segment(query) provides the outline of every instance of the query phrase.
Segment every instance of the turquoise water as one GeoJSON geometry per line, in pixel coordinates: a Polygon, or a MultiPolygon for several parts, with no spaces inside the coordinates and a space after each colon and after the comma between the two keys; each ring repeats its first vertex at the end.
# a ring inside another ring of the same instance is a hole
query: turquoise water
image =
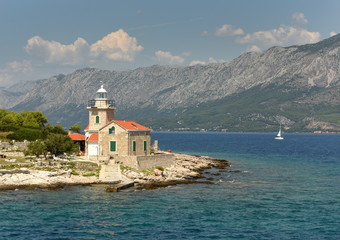
{"type": "Polygon", "coordinates": [[[274,134],[204,133],[153,133],[152,138],[159,140],[160,149],[178,152],[205,155],[229,160],[232,165],[225,173],[214,169],[208,170],[205,176],[214,178],[215,185],[200,184],[182,185],[149,191],[140,191],[128,190],[117,193],[105,193],[105,186],[79,187],[70,187],[55,191],[41,190],[0,191],[0,239],[340,239],[340,135],[285,134],[285,141],[273,141],[274,134]]]}

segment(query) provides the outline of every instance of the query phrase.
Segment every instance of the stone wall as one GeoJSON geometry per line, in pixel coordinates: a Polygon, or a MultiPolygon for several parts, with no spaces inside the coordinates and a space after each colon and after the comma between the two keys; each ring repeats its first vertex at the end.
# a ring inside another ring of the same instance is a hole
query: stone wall
{"type": "Polygon", "coordinates": [[[26,149],[28,144],[29,144],[29,141],[19,142],[12,141],[10,142],[2,142],[0,139],[0,150],[22,150],[26,149]]]}
{"type": "Polygon", "coordinates": [[[9,157],[20,157],[18,156],[23,157],[25,156],[23,152],[2,152],[0,149],[0,153],[6,155],[7,159],[9,157]]]}
{"type": "Polygon", "coordinates": [[[114,119],[114,110],[112,109],[103,109],[97,108],[95,109],[90,109],[89,114],[89,130],[98,130],[103,127],[107,124],[114,119]],[[96,117],[99,116],[99,123],[96,123],[96,117]]]}
{"type": "Polygon", "coordinates": [[[169,167],[172,165],[174,165],[173,156],[172,154],[155,154],[157,155],[137,156],[115,156],[114,161],[116,162],[139,170],[150,169],[161,166],[162,167],[169,167]]]}
{"type": "Polygon", "coordinates": [[[151,149],[150,147],[151,143],[151,135],[150,131],[127,131],[117,124],[113,122],[103,128],[102,128],[99,134],[99,144],[101,147],[100,151],[100,155],[105,155],[103,156],[109,155],[113,157],[118,154],[119,155],[127,156],[128,155],[140,155],[144,156],[146,155],[150,155],[151,149]],[[111,153],[110,149],[110,141],[116,141],[116,151],[111,153]],[[113,125],[115,128],[115,133],[110,135],[109,130],[113,125]],[[134,140],[136,143],[136,151],[133,151],[133,144],[134,140]],[[146,151],[144,151],[144,141],[146,141],[146,151]]]}

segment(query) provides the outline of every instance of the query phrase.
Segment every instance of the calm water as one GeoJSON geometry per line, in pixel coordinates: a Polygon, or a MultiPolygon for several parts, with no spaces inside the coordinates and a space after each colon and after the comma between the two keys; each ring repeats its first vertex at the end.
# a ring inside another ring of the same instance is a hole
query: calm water
{"type": "Polygon", "coordinates": [[[0,192],[0,239],[7,239],[340,239],[340,135],[285,134],[285,141],[273,141],[274,134],[198,133],[153,133],[153,139],[159,139],[160,149],[177,152],[206,155],[229,160],[232,165],[226,173],[208,169],[207,177],[214,177],[214,185],[195,184],[191,185],[183,185],[149,191],[134,191],[130,190],[118,193],[106,193],[104,186],[82,187],[71,187],[56,191],[40,190],[26,191],[22,190],[0,192]]]}

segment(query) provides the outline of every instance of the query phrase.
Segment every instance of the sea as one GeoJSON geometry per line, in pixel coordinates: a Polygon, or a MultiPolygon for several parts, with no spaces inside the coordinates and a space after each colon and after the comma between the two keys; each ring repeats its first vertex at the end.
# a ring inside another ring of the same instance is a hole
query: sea
{"type": "Polygon", "coordinates": [[[224,170],[209,169],[204,172],[204,177],[212,179],[213,184],[184,184],[152,190],[141,190],[129,189],[116,193],[107,193],[103,185],[65,187],[59,190],[13,190],[0,192],[0,239],[340,239],[340,134],[284,134],[284,140],[274,140],[275,133],[211,133],[189,132],[152,132],[152,140],[159,140],[159,148],[166,151],[207,156],[228,160],[232,166],[224,170]]]}

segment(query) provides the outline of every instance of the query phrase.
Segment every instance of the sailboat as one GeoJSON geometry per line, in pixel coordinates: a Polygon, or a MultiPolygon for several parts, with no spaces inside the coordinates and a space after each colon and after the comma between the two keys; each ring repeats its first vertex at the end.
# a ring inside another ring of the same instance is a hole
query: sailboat
{"type": "Polygon", "coordinates": [[[277,135],[274,139],[278,140],[282,140],[285,138],[282,137],[281,124],[280,127],[279,131],[277,135]]]}

